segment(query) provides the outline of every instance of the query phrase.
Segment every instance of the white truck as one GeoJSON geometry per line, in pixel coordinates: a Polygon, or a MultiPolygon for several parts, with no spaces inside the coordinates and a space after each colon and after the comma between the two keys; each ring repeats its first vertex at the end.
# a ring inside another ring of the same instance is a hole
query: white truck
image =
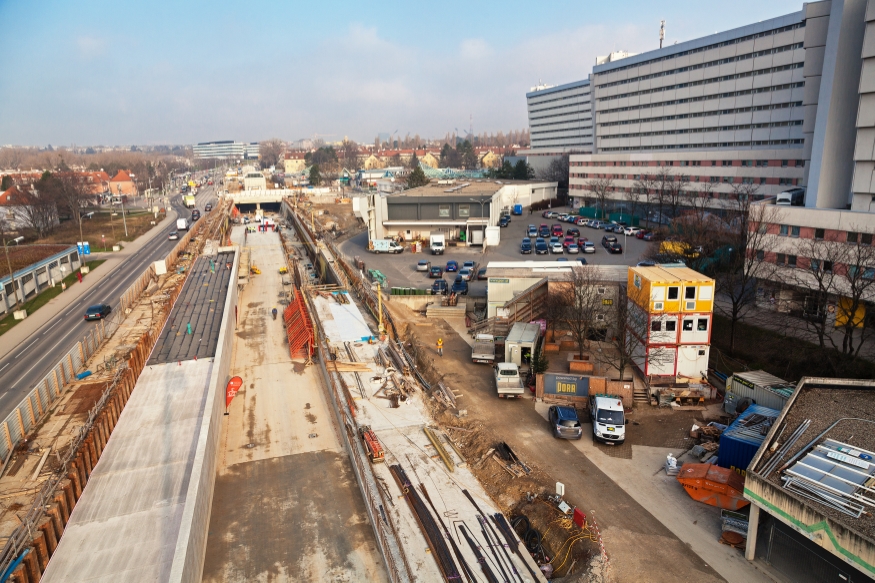
{"type": "Polygon", "coordinates": [[[396,242],[390,239],[378,239],[374,240],[371,240],[369,244],[369,249],[375,253],[399,253],[403,252],[403,247],[396,242]]]}
{"type": "Polygon", "coordinates": [[[609,444],[622,444],[625,439],[625,424],[624,409],[621,398],[615,395],[599,394],[589,395],[589,406],[592,423],[594,440],[609,444]]]}
{"type": "Polygon", "coordinates": [[[495,359],[495,347],[494,336],[490,334],[477,334],[472,348],[472,362],[476,363],[493,364],[495,359]]]}
{"type": "Polygon", "coordinates": [[[444,253],[446,246],[446,240],[444,234],[435,234],[430,236],[430,248],[432,255],[441,255],[444,253]]]}
{"type": "Polygon", "coordinates": [[[514,398],[521,397],[524,393],[524,385],[519,373],[519,368],[516,364],[510,363],[500,363],[495,365],[495,376],[497,392],[499,398],[514,398]]]}
{"type": "Polygon", "coordinates": [[[189,226],[188,221],[186,218],[180,218],[176,220],[176,225],[177,231],[179,231],[188,230],[189,226]]]}

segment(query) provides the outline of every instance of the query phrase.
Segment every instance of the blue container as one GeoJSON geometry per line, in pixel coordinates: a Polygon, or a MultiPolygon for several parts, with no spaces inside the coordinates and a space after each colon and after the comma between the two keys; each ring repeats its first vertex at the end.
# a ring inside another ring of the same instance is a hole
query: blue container
{"type": "Polygon", "coordinates": [[[721,467],[732,469],[744,476],[748,466],[765,439],[768,430],[763,434],[761,430],[764,426],[769,427],[779,415],[780,411],[757,405],[752,405],[732,422],[720,438],[717,465],[721,467]],[[750,425],[744,425],[745,421],[754,415],[760,415],[771,419],[750,425]]]}

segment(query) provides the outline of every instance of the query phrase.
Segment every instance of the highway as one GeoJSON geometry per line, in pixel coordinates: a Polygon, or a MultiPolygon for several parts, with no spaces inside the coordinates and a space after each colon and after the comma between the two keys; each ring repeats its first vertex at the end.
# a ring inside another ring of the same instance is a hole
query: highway
{"type": "MultiPolygon", "coordinates": [[[[88,333],[95,324],[84,320],[83,315],[88,306],[107,302],[112,308],[109,320],[122,317],[118,310],[121,296],[142,274],[152,262],[165,258],[179,241],[168,239],[169,232],[176,230],[174,225],[157,235],[139,250],[109,273],[94,287],[27,338],[20,348],[14,350],[0,360],[0,420],[5,419],[37,383],[41,381],[69,350],[88,333]]],[[[196,196],[197,207],[204,215],[204,206],[209,202],[216,203],[216,186],[204,186],[196,196]]],[[[171,205],[179,217],[190,217],[190,210],[182,206],[181,196],[175,194],[171,199],[171,205]]]]}

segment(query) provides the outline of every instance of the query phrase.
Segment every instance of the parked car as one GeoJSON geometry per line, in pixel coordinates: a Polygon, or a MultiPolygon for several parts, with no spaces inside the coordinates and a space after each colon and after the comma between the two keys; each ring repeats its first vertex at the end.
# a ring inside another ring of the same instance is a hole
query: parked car
{"type": "Polygon", "coordinates": [[[458,277],[460,277],[465,281],[469,281],[471,280],[473,275],[473,271],[469,268],[463,268],[457,273],[459,273],[458,277]]]}
{"type": "Polygon", "coordinates": [[[429,275],[430,278],[442,278],[443,276],[443,269],[438,266],[434,266],[430,268],[429,275]]]}
{"type": "Polygon", "coordinates": [[[556,254],[562,254],[564,251],[562,244],[557,241],[556,243],[551,244],[550,249],[551,253],[556,254]]]}
{"type": "Polygon", "coordinates": [[[638,239],[643,239],[649,232],[650,231],[640,230],[639,231],[635,236],[638,239]]]}
{"type": "Polygon", "coordinates": [[[107,304],[97,304],[89,307],[86,311],[84,315],[84,320],[99,320],[104,318],[108,316],[111,312],[111,307],[107,304]]]}
{"type": "Polygon", "coordinates": [[[621,254],[623,251],[622,246],[617,242],[607,244],[606,248],[609,253],[616,254],[621,254]]]}
{"type": "Polygon", "coordinates": [[[463,269],[468,269],[473,270],[475,266],[475,262],[473,261],[465,261],[462,266],[463,269]]]}
{"type": "Polygon", "coordinates": [[[585,265],[587,264],[587,260],[583,257],[577,257],[579,258],[575,259],[583,265],[585,265]]]}
{"type": "Polygon", "coordinates": [[[510,216],[506,215],[502,215],[504,216],[501,216],[498,222],[499,227],[503,228],[508,226],[511,221],[510,216]]]}
{"type": "Polygon", "coordinates": [[[569,223],[575,224],[579,217],[578,216],[573,214],[569,214],[566,218],[566,222],[569,223]]]}
{"type": "Polygon", "coordinates": [[[657,240],[655,232],[649,232],[647,233],[641,238],[645,241],[652,241],[657,240]]]}
{"type": "Polygon", "coordinates": [[[542,213],[542,217],[545,218],[553,218],[557,214],[555,211],[547,210],[542,213]]]}
{"type": "Polygon", "coordinates": [[[431,295],[447,295],[448,293],[449,287],[447,283],[444,279],[439,279],[434,281],[431,288],[431,295]]]}
{"type": "Polygon", "coordinates": [[[459,270],[459,266],[457,261],[453,260],[449,260],[446,265],[445,270],[447,272],[456,272],[459,270]]]}
{"type": "Polygon", "coordinates": [[[554,236],[552,236],[551,238],[550,236],[548,243],[551,248],[554,244],[558,243],[562,243],[561,242],[558,237],[554,236]]]}
{"type": "Polygon", "coordinates": [[[589,225],[591,228],[598,229],[603,229],[605,225],[605,223],[603,223],[599,220],[595,220],[589,225]]]}
{"type": "Polygon", "coordinates": [[[642,268],[642,266],[651,267],[658,265],[655,261],[651,260],[642,260],[644,261],[640,261],[635,265],[642,268]]]}
{"type": "Polygon", "coordinates": [[[636,236],[638,232],[642,231],[641,230],[640,228],[632,226],[628,226],[623,229],[623,233],[628,236],[636,236]]]}
{"type": "Polygon", "coordinates": [[[540,237],[536,239],[535,246],[535,254],[548,254],[548,247],[547,243],[544,239],[540,237]]]}
{"type": "Polygon", "coordinates": [[[587,237],[578,237],[577,242],[578,246],[583,247],[584,243],[588,242],[589,241],[587,237]]]}
{"type": "Polygon", "coordinates": [[[538,230],[536,226],[532,224],[529,224],[527,230],[527,237],[534,238],[532,237],[537,237],[538,233],[538,230]]]}
{"type": "Polygon", "coordinates": [[[533,250],[531,240],[528,238],[524,238],[520,246],[520,254],[531,254],[533,250]]]}
{"type": "Polygon", "coordinates": [[[593,242],[587,241],[586,241],[581,248],[582,252],[588,254],[593,254],[596,252],[596,248],[593,242]]]}
{"type": "Polygon", "coordinates": [[[570,235],[575,237],[579,237],[580,235],[580,230],[576,228],[572,227],[573,228],[568,228],[566,231],[566,235],[570,235]]]}
{"type": "Polygon", "coordinates": [[[576,217],[574,223],[580,226],[586,225],[588,223],[588,219],[584,217],[576,217]]]}
{"type": "Polygon", "coordinates": [[[561,256],[556,259],[557,262],[565,262],[569,261],[567,257],[561,256]]]}
{"type": "Polygon", "coordinates": [[[430,267],[430,262],[427,260],[421,260],[417,262],[416,271],[421,272],[429,272],[431,265],[430,267]]]}
{"type": "Polygon", "coordinates": [[[548,418],[551,425],[552,433],[555,438],[570,439],[581,439],[582,435],[582,427],[578,416],[575,409],[572,407],[553,405],[548,409],[548,418]]]}
{"type": "Polygon", "coordinates": [[[572,236],[566,236],[562,242],[563,246],[567,249],[571,244],[576,244],[576,239],[572,236]]]}
{"type": "Polygon", "coordinates": [[[539,227],[538,232],[538,236],[544,238],[546,238],[550,236],[551,232],[549,226],[545,224],[541,224],[539,227]]]}
{"type": "Polygon", "coordinates": [[[615,232],[615,231],[618,226],[612,223],[611,223],[603,225],[603,231],[611,233],[615,232]]]}
{"type": "Polygon", "coordinates": [[[487,278],[487,269],[488,268],[484,267],[477,270],[477,280],[486,280],[487,278]]]}
{"type": "Polygon", "coordinates": [[[179,239],[179,235],[177,231],[173,231],[169,233],[168,238],[170,240],[177,240],[179,239]]]}
{"type": "Polygon", "coordinates": [[[551,228],[551,234],[554,236],[562,236],[563,232],[563,228],[561,224],[553,224],[551,228]]]}
{"type": "Polygon", "coordinates": [[[576,242],[572,243],[566,247],[566,252],[570,254],[578,254],[579,252],[579,248],[576,242]]]}
{"type": "Polygon", "coordinates": [[[463,279],[461,275],[457,275],[451,288],[451,292],[462,295],[468,295],[468,282],[463,279]]]}
{"type": "Polygon", "coordinates": [[[607,248],[611,243],[617,243],[617,239],[616,236],[612,235],[605,235],[602,239],[601,243],[603,247],[607,248]]]}

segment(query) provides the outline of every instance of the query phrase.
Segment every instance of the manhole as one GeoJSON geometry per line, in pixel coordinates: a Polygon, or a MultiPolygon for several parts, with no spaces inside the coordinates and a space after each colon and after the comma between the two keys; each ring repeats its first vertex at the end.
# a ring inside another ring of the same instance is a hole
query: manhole
{"type": "Polygon", "coordinates": [[[318,437],[318,434],[316,433],[311,433],[307,436],[311,439],[318,437]]]}

